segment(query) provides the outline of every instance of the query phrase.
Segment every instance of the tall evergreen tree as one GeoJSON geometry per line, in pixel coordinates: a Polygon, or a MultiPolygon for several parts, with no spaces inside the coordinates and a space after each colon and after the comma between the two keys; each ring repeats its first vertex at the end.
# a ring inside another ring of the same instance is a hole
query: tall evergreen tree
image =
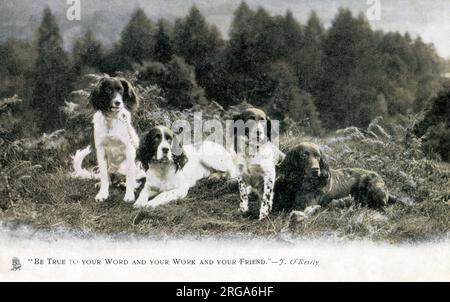
{"type": "Polygon", "coordinates": [[[321,115],[321,120],[327,128],[345,127],[353,125],[360,126],[368,125],[366,124],[378,114],[373,111],[379,95],[377,82],[380,78],[379,58],[377,52],[378,36],[373,33],[367,20],[361,15],[357,19],[353,17],[351,11],[342,9],[338,14],[324,41],[324,67],[321,84],[323,88],[317,101],[317,105],[321,115]]]}
{"type": "Polygon", "coordinates": [[[33,96],[31,101],[31,105],[38,117],[40,129],[44,131],[53,131],[62,125],[60,109],[70,89],[71,77],[68,56],[63,49],[63,42],[56,19],[49,8],[45,8],[43,18],[40,26],[38,29],[38,53],[36,62],[34,67],[33,86],[33,96]]]}
{"type": "Polygon", "coordinates": [[[18,40],[14,38],[11,38],[0,45],[0,58],[2,58],[2,64],[0,64],[0,98],[10,97],[16,94],[20,96],[23,99],[27,99],[31,93],[29,85],[25,82],[32,76],[34,60],[36,56],[35,49],[30,42],[18,40]]]}
{"type": "Polygon", "coordinates": [[[251,55],[249,52],[250,44],[250,36],[251,34],[249,30],[254,14],[254,13],[248,6],[246,2],[242,2],[238,9],[234,13],[234,17],[231,25],[229,45],[227,52],[228,65],[233,73],[244,73],[248,72],[252,69],[251,60],[251,55]]]}
{"type": "Polygon", "coordinates": [[[203,87],[207,87],[211,76],[213,65],[216,60],[223,43],[220,33],[216,27],[208,24],[205,18],[201,13],[196,6],[193,6],[186,18],[177,20],[174,29],[174,35],[175,51],[177,55],[184,58],[185,62],[193,66],[194,66],[198,83],[203,87]]]}
{"type": "Polygon", "coordinates": [[[124,29],[121,35],[119,54],[129,58],[133,61],[142,64],[146,60],[150,60],[152,57],[154,46],[154,42],[153,38],[154,32],[154,26],[151,20],[146,15],[142,9],[138,9],[133,15],[131,19],[124,29]]]}
{"type": "Polygon", "coordinates": [[[275,56],[274,59],[282,59],[290,61],[294,61],[293,60],[303,46],[304,40],[303,26],[295,19],[291,11],[287,11],[287,13],[283,16],[275,17],[273,33],[274,45],[274,52],[275,56]]]}
{"type": "Polygon", "coordinates": [[[72,53],[74,64],[74,68],[75,74],[81,75],[85,69],[93,69],[97,71],[101,69],[104,54],[102,45],[100,41],[96,40],[93,33],[89,29],[84,36],[76,40],[73,47],[72,53]]]}
{"type": "Polygon", "coordinates": [[[259,8],[257,12],[250,10],[246,3],[242,2],[240,6],[235,13],[231,26],[229,46],[227,51],[229,59],[230,67],[234,72],[241,73],[250,73],[262,64],[267,65],[271,59],[275,59],[274,54],[275,50],[276,32],[274,29],[276,25],[272,18],[263,8],[259,8]]]}
{"type": "Polygon", "coordinates": [[[293,67],[284,62],[282,63],[277,63],[272,65],[271,77],[277,81],[276,87],[269,102],[272,107],[273,117],[283,120],[285,117],[289,117],[296,122],[301,125],[305,132],[306,133],[312,135],[319,135],[323,134],[321,123],[315,104],[315,101],[311,94],[299,88],[297,78],[294,72],[293,67]]]}
{"type": "Polygon", "coordinates": [[[400,114],[407,114],[413,107],[417,87],[417,83],[412,75],[416,67],[415,59],[411,47],[412,42],[409,35],[402,35],[398,33],[388,33],[382,36],[378,49],[382,56],[380,62],[384,72],[384,77],[379,81],[380,89],[384,95],[387,101],[389,114],[393,116],[400,114]]]}
{"type": "Polygon", "coordinates": [[[270,68],[272,61],[275,57],[275,40],[274,22],[271,17],[264,9],[260,8],[256,13],[249,9],[246,3],[242,2],[240,6],[235,13],[231,28],[229,45],[226,51],[226,55],[227,69],[230,73],[229,78],[233,93],[228,98],[236,102],[246,100],[255,105],[260,105],[267,101],[274,89],[274,85],[269,76],[270,68]]]}
{"type": "Polygon", "coordinates": [[[250,49],[250,38],[251,34],[249,30],[255,12],[249,8],[246,2],[242,2],[234,13],[229,35],[230,37],[228,44],[225,51],[222,71],[226,71],[223,82],[228,82],[228,85],[222,88],[223,95],[221,100],[224,105],[230,105],[246,98],[245,93],[245,82],[249,80],[247,75],[252,71],[253,67],[250,49]]]}
{"type": "Polygon", "coordinates": [[[296,73],[299,79],[300,87],[311,93],[315,94],[316,90],[320,88],[320,78],[323,73],[322,69],[323,51],[322,45],[325,31],[317,14],[313,11],[310,16],[305,27],[304,32],[303,40],[299,49],[295,54],[296,55],[293,59],[296,70],[296,73]]]}
{"type": "Polygon", "coordinates": [[[274,20],[270,15],[264,8],[260,7],[256,12],[251,23],[250,29],[251,31],[250,42],[252,57],[255,65],[266,64],[277,57],[275,52],[278,39],[275,31],[274,33],[275,24],[274,20]]]}
{"type": "Polygon", "coordinates": [[[155,44],[153,54],[153,58],[157,61],[165,64],[171,61],[173,57],[173,50],[172,43],[167,27],[168,27],[163,20],[159,20],[157,26],[157,30],[154,38],[155,44]]]}
{"type": "Polygon", "coordinates": [[[414,77],[416,78],[418,87],[414,103],[414,110],[418,112],[426,108],[428,104],[437,94],[441,86],[441,80],[440,75],[445,70],[441,60],[437,54],[433,46],[425,44],[419,36],[414,42],[413,46],[417,64],[416,69],[414,72],[414,77]]]}

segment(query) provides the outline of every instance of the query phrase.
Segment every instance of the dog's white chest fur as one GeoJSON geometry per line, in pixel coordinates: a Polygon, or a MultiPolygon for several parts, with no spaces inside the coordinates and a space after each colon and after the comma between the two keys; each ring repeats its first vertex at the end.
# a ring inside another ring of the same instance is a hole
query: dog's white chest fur
{"type": "Polygon", "coordinates": [[[165,164],[158,164],[152,166],[147,173],[148,178],[147,179],[148,184],[154,191],[159,192],[168,191],[172,190],[176,188],[179,180],[179,176],[175,171],[175,166],[168,166],[165,164]]]}
{"type": "Polygon", "coordinates": [[[238,154],[238,165],[240,170],[241,176],[239,179],[239,186],[241,202],[240,207],[241,212],[244,213],[248,212],[249,208],[249,195],[252,191],[258,194],[261,201],[260,216],[260,220],[268,216],[272,207],[273,201],[273,188],[276,176],[276,164],[284,159],[284,155],[276,146],[269,142],[267,142],[259,147],[255,155],[238,154]]]}
{"type": "MultiPolygon", "coordinates": [[[[252,156],[248,156],[244,157],[244,166],[248,169],[252,167],[260,170],[263,174],[267,175],[271,175],[275,173],[275,165],[279,162],[281,157],[282,157],[282,153],[271,143],[266,143],[260,147],[257,153],[252,156]]],[[[244,171],[242,172],[246,172],[251,174],[251,171],[244,171]]]]}
{"type": "Polygon", "coordinates": [[[167,166],[167,164],[157,164],[151,167],[147,173],[149,185],[155,190],[160,192],[173,190],[180,187],[180,186],[188,188],[193,187],[198,180],[210,176],[211,172],[209,169],[205,169],[201,162],[205,159],[209,156],[200,152],[194,148],[194,146],[190,145],[183,148],[189,160],[184,168],[176,172],[175,166],[167,166]]]}
{"type": "Polygon", "coordinates": [[[99,143],[105,150],[105,155],[108,165],[108,172],[126,174],[126,161],[129,150],[127,148],[133,148],[131,141],[127,122],[124,120],[127,118],[125,113],[118,113],[118,115],[122,114],[123,118],[114,118],[110,119],[106,117],[101,113],[97,113],[94,117],[94,121],[96,135],[96,139],[100,140],[99,143]]]}

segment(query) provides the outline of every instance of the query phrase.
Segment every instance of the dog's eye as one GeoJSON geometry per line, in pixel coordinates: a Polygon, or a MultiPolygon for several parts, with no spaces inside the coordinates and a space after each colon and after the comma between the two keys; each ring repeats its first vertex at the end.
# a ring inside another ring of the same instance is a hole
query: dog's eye
{"type": "Polygon", "coordinates": [[[107,94],[112,94],[112,89],[108,88],[105,90],[107,94]]]}
{"type": "Polygon", "coordinates": [[[303,153],[304,157],[308,158],[310,155],[309,151],[306,151],[303,153]]]}
{"type": "Polygon", "coordinates": [[[155,135],[153,138],[154,141],[158,141],[161,140],[161,135],[155,135]]]}

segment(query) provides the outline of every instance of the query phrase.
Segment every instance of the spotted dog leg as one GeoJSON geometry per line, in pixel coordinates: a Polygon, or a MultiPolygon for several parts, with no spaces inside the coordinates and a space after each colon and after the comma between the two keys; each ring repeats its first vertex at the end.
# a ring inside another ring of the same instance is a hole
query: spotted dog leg
{"type": "Polygon", "coordinates": [[[239,177],[238,180],[240,196],[240,201],[241,199],[240,205],[240,209],[241,213],[245,214],[246,213],[249,211],[249,192],[247,184],[244,182],[243,178],[239,177]]]}
{"type": "Polygon", "coordinates": [[[260,212],[260,216],[259,219],[261,220],[267,217],[269,217],[268,216],[272,209],[274,196],[274,181],[272,177],[268,176],[267,176],[265,177],[264,178],[264,190],[260,212]]]}

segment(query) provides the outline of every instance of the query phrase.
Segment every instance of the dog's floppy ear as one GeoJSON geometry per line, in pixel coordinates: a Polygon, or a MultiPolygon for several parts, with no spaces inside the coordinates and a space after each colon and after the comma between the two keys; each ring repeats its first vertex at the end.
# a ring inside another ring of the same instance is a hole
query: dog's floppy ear
{"type": "Polygon", "coordinates": [[[276,148],[276,163],[275,161],[276,166],[280,167],[282,165],[286,158],[287,157],[285,153],[280,150],[281,149],[276,148]]]}
{"type": "Polygon", "coordinates": [[[152,131],[150,131],[144,138],[141,142],[137,151],[136,155],[136,159],[142,163],[142,165],[146,171],[149,169],[149,165],[156,154],[157,149],[154,144],[154,141],[152,131]]]}
{"type": "Polygon", "coordinates": [[[284,160],[281,164],[279,170],[280,175],[282,175],[286,181],[293,182],[301,184],[302,181],[305,175],[305,161],[303,155],[303,149],[297,147],[287,153],[284,160]]]}
{"type": "Polygon", "coordinates": [[[305,173],[305,164],[302,156],[303,150],[296,148],[287,153],[285,158],[277,170],[278,175],[274,189],[274,210],[280,210],[291,211],[294,207],[296,194],[304,181],[305,173]]]}
{"type": "Polygon", "coordinates": [[[91,93],[90,98],[90,100],[93,106],[96,111],[102,111],[104,112],[108,110],[110,105],[108,96],[104,90],[104,84],[106,77],[103,77],[97,84],[91,93]]]}
{"type": "Polygon", "coordinates": [[[233,119],[234,122],[241,120],[245,122],[245,117],[243,112],[240,113],[236,114],[235,114],[232,119],[233,119]]]}
{"type": "Polygon", "coordinates": [[[243,113],[240,113],[233,116],[232,119],[234,123],[233,123],[230,125],[231,129],[229,129],[229,132],[232,137],[231,138],[233,141],[233,148],[236,153],[238,153],[238,130],[236,126],[235,128],[235,123],[238,121],[243,121],[245,124],[245,121],[243,113]]]}
{"type": "Polygon", "coordinates": [[[319,163],[320,167],[320,184],[321,186],[325,186],[328,182],[331,174],[330,175],[330,170],[329,166],[326,161],[326,159],[322,151],[320,153],[320,159],[319,163]]]}
{"type": "Polygon", "coordinates": [[[271,141],[272,143],[272,120],[267,115],[266,120],[266,125],[267,137],[270,143],[271,141]]]}
{"type": "Polygon", "coordinates": [[[183,170],[184,166],[187,164],[188,160],[187,156],[186,155],[183,150],[183,153],[182,151],[181,155],[173,155],[173,159],[176,166],[176,172],[183,170]]]}
{"type": "Polygon", "coordinates": [[[120,79],[120,81],[124,89],[124,93],[123,98],[125,105],[126,106],[128,110],[133,111],[137,109],[139,105],[139,99],[131,83],[128,81],[124,79],[120,79]]]}
{"type": "Polygon", "coordinates": [[[174,162],[176,166],[176,172],[183,170],[188,161],[188,157],[186,155],[184,150],[182,141],[180,141],[174,134],[174,137],[172,147],[172,157],[174,162]]]}

